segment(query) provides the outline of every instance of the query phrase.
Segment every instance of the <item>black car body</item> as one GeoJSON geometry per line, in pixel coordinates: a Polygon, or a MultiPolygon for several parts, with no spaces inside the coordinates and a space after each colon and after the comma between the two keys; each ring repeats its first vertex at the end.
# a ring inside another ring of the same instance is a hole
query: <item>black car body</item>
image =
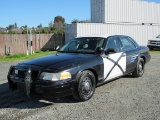
{"type": "Polygon", "coordinates": [[[8,82],[11,89],[15,89],[19,88],[25,90],[28,96],[33,92],[37,93],[48,94],[54,97],[60,97],[69,95],[73,95],[77,99],[82,100],[80,101],[85,101],[89,99],[93,96],[96,86],[104,83],[114,79],[131,73],[135,77],[139,77],[143,76],[145,64],[150,60],[149,49],[144,46],[139,46],[131,37],[122,35],[94,35],[92,36],[88,36],[78,37],[64,45],[56,54],[49,55],[20,63],[15,66],[11,66],[8,75],[8,82]]]}

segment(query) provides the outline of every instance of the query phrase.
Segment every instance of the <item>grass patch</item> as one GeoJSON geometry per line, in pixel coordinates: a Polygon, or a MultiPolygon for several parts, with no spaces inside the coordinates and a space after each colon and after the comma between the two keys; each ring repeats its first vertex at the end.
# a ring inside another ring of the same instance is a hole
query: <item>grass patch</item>
{"type": "Polygon", "coordinates": [[[24,54],[16,54],[14,55],[4,57],[6,58],[21,58],[27,56],[24,54]]]}
{"type": "Polygon", "coordinates": [[[150,54],[160,54],[160,51],[149,51],[150,54]]]}
{"type": "Polygon", "coordinates": [[[50,55],[48,54],[53,54],[56,52],[54,51],[47,51],[45,52],[40,51],[36,52],[36,53],[32,55],[28,55],[28,56],[25,54],[17,54],[9,56],[0,55],[0,62],[8,62],[22,60],[26,60],[36,58],[43,56],[50,55]]]}

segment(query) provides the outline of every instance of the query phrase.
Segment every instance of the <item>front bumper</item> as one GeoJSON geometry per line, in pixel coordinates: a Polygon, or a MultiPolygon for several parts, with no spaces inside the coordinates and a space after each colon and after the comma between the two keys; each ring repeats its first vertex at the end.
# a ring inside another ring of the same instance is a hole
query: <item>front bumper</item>
{"type": "Polygon", "coordinates": [[[25,91],[28,96],[31,94],[29,93],[37,93],[42,94],[46,96],[57,97],[63,97],[69,95],[71,95],[73,92],[74,87],[75,83],[75,80],[67,79],[69,80],[62,80],[54,82],[52,81],[36,80],[33,81],[30,74],[28,73],[27,72],[24,79],[16,77],[13,73],[13,70],[11,70],[15,68],[11,67],[8,74],[8,80],[9,86],[11,89],[15,89],[19,88],[21,90],[25,91]]]}
{"type": "Polygon", "coordinates": [[[46,95],[51,95],[53,97],[61,97],[65,96],[70,95],[73,93],[74,85],[75,82],[73,80],[61,81],[56,82],[48,81],[48,82],[40,80],[41,81],[37,81],[33,83],[33,87],[32,88],[33,92],[34,92],[46,95]]]}
{"type": "Polygon", "coordinates": [[[147,45],[148,48],[160,48],[160,45],[147,45]]]}

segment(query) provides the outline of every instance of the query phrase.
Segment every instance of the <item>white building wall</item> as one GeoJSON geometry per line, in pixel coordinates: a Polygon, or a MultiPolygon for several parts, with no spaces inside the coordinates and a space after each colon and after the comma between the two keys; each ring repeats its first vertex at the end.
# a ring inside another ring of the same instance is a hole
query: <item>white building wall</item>
{"type": "Polygon", "coordinates": [[[69,42],[68,41],[73,39],[73,38],[77,37],[77,24],[66,24],[65,27],[65,42],[69,42]]]}
{"type": "Polygon", "coordinates": [[[104,7],[105,3],[105,0],[91,0],[91,17],[92,21],[98,22],[102,23],[105,19],[104,20],[105,14],[105,8],[104,10],[105,6],[104,7]]]}
{"type": "Polygon", "coordinates": [[[160,4],[152,2],[148,2],[139,0],[91,0],[91,22],[94,23],[100,23],[117,22],[125,22],[142,23],[160,23],[160,4]]]}
{"type": "Polygon", "coordinates": [[[88,35],[97,34],[117,34],[128,35],[132,37],[141,45],[147,45],[148,38],[149,39],[155,38],[155,37],[160,34],[160,4],[155,3],[151,2],[148,2],[140,0],[91,0],[91,22],[93,23],[84,23],[70,24],[66,25],[65,36],[66,42],[78,36],[88,35]],[[141,24],[144,23],[144,25],[141,24]]]}
{"type": "Polygon", "coordinates": [[[143,45],[147,45],[147,43],[148,39],[152,39],[159,35],[160,31],[160,26],[156,26],[136,24],[112,24],[94,23],[77,23],[75,24],[68,24],[66,27],[66,42],[68,42],[70,40],[75,38],[75,37],[87,35],[100,34],[105,34],[122,35],[126,35],[130,36],[135,39],[138,43],[138,44],[143,45]]]}

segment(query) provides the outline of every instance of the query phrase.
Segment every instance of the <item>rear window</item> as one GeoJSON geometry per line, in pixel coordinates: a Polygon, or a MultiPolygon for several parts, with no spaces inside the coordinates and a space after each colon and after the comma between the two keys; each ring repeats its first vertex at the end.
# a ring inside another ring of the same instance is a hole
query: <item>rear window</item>
{"type": "Polygon", "coordinates": [[[135,44],[130,40],[128,38],[124,37],[125,38],[120,38],[121,41],[124,47],[125,52],[126,51],[131,50],[136,48],[135,44]]]}

